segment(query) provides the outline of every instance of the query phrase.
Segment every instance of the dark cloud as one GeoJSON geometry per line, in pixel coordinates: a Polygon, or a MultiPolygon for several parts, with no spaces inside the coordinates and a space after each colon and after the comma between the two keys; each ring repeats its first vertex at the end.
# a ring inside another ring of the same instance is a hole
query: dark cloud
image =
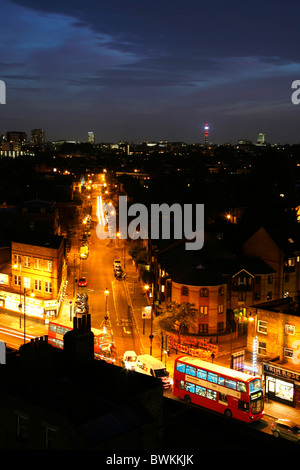
{"type": "Polygon", "coordinates": [[[48,125],[48,136],[53,139],[65,129],[65,139],[71,131],[77,134],[77,139],[85,139],[90,125],[106,140],[106,135],[136,140],[150,135],[165,139],[199,141],[199,133],[203,122],[211,120],[212,140],[219,142],[239,139],[242,126],[248,138],[255,138],[260,126],[268,128],[271,140],[275,141],[279,132],[289,140],[298,141],[294,123],[299,118],[290,98],[290,86],[292,81],[300,78],[299,51],[300,30],[298,24],[300,5],[298,1],[281,2],[274,0],[244,2],[213,0],[209,2],[200,0],[154,0],[150,2],[139,0],[51,0],[42,2],[34,0],[4,0],[2,7],[3,24],[0,33],[2,48],[0,79],[6,80],[11,99],[7,101],[3,114],[13,120],[13,114],[27,129],[35,119],[35,127],[48,125]],[[29,90],[39,90],[39,101],[35,102],[29,90]],[[78,122],[74,123],[74,100],[79,111],[78,122]],[[279,125],[283,115],[286,122],[279,125]],[[27,120],[31,109],[31,121],[27,120]],[[66,124],[68,118],[73,127],[66,124]],[[59,115],[65,116],[60,123],[59,115]],[[125,129],[130,135],[124,135],[125,129]]]}

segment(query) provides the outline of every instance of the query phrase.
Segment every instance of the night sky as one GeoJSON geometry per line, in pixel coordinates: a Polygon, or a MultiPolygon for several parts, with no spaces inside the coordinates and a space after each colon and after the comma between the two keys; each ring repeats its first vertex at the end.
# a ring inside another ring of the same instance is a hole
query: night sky
{"type": "Polygon", "coordinates": [[[267,143],[300,143],[300,106],[292,103],[292,82],[300,79],[300,1],[255,0],[250,1],[203,0],[26,0],[14,1],[2,0],[0,15],[0,38],[1,42],[0,77],[6,84],[6,105],[0,105],[0,134],[10,130],[25,131],[30,138],[31,129],[42,128],[46,130],[46,140],[87,140],[87,131],[94,131],[96,142],[117,142],[121,140],[136,142],[165,140],[204,143],[204,126],[207,121],[210,127],[209,141],[218,144],[229,142],[234,144],[241,138],[255,141],[259,132],[265,132],[267,143]]]}

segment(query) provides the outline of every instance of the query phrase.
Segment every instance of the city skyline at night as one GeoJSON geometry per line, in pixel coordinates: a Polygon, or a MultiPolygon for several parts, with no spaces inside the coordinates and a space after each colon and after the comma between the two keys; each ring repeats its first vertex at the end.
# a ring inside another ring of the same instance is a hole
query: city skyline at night
{"type": "Polygon", "coordinates": [[[45,2],[41,3],[34,0],[4,0],[2,7],[2,25],[0,34],[2,47],[0,78],[6,85],[6,104],[1,106],[1,133],[11,130],[45,129],[48,141],[66,140],[87,141],[87,132],[94,131],[96,142],[119,141],[165,141],[204,142],[204,125],[209,124],[209,140],[215,144],[230,142],[234,144],[240,139],[255,141],[259,133],[264,133],[268,143],[293,144],[299,143],[298,132],[300,106],[292,102],[292,84],[300,78],[299,55],[297,49],[299,34],[297,22],[299,4],[292,0],[284,5],[268,1],[237,4],[231,1],[206,3],[191,0],[187,2],[165,0],[161,2],[114,1],[45,2]]]}

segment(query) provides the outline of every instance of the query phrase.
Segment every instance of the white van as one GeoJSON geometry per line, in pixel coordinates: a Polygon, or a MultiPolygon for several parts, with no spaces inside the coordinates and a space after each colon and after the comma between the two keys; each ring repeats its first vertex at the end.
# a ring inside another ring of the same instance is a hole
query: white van
{"type": "Polygon", "coordinates": [[[131,370],[135,370],[135,369],[137,362],[137,353],[136,355],[135,351],[125,351],[124,355],[123,356],[123,364],[126,369],[131,370]]]}
{"type": "Polygon", "coordinates": [[[159,360],[150,355],[146,354],[147,355],[138,355],[137,360],[135,371],[141,373],[155,377],[161,380],[164,388],[168,388],[172,386],[172,382],[170,374],[167,370],[165,365],[159,360]]]}

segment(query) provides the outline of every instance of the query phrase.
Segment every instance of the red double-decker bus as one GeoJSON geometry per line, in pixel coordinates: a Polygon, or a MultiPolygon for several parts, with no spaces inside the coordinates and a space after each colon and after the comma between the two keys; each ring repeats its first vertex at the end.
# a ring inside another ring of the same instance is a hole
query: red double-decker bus
{"type": "MultiPolygon", "coordinates": [[[[94,355],[96,359],[102,359],[108,362],[115,362],[115,350],[113,336],[108,332],[103,331],[92,327],[91,330],[94,335],[94,355]]],[[[73,322],[66,320],[59,320],[57,321],[50,321],[48,328],[48,342],[56,348],[63,349],[64,345],[64,341],[63,338],[65,334],[73,329],[73,322]]]]}
{"type": "Polygon", "coordinates": [[[251,422],[262,418],[264,411],[264,401],[262,383],[259,376],[251,376],[247,374],[195,358],[186,356],[181,356],[175,360],[173,382],[173,395],[178,397],[184,400],[188,403],[192,403],[236,419],[246,422],[251,422]]]}

